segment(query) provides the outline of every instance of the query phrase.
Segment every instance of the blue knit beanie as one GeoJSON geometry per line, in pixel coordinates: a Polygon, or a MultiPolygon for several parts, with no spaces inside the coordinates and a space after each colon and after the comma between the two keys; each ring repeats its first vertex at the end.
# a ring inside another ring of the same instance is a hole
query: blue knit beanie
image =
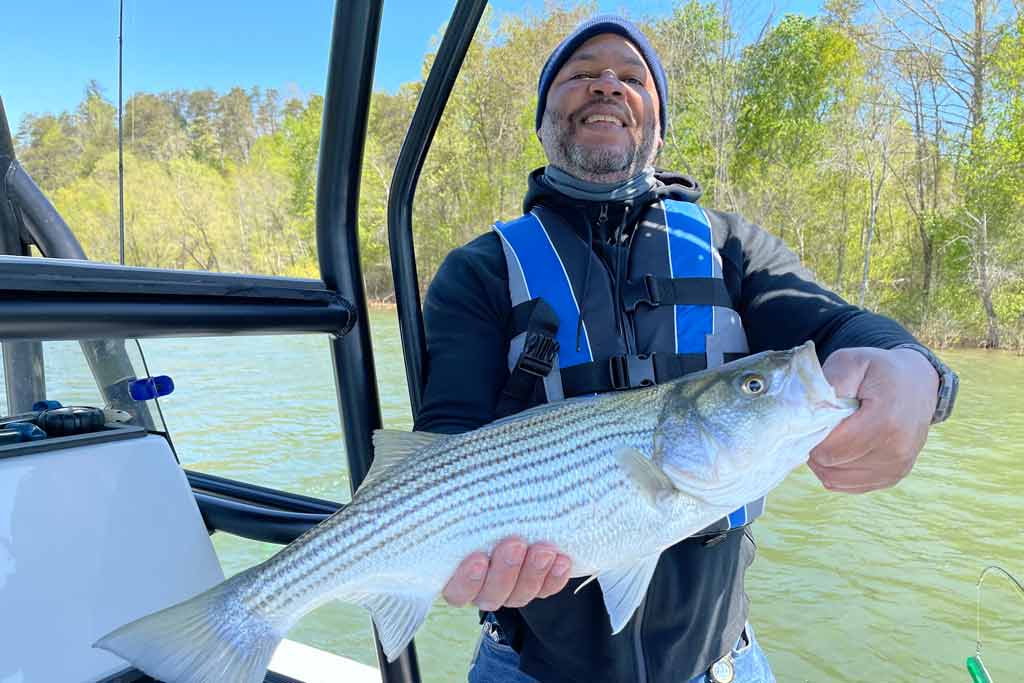
{"type": "Polygon", "coordinates": [[[578,47],[591,38],[601,34],[612,33],[625,37],[637,47],[645,61],[653,77],[660,102],[659,120],[662,139],[665,134],[667,119],[667,79],[661,63],[653,47],[644,35],[635,25],[623,18],[613,15],[599,15],[580,23],[553,51],[541,72],[538,87],[538,102],[535,125],[538,131],[541,127],[549,89],[557,73],[578,47]]]}

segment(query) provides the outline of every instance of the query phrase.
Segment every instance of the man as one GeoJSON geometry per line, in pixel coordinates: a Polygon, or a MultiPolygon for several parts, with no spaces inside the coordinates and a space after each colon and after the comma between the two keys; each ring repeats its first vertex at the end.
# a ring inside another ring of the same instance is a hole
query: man
{"type": "MultiPolygon", "coordinates": [[[[552,53],[539,78],[537,129],[550,165],[531,174],[522,218],[503,224],[450,254],[431,285],[424,305],[429,357],[428,381],[416,429],[451,433],[468,430],[544,401],[662,381],[751,352],[787,348],[814,339],[827,377],[841,395],[860,397],[862,407],[811,454],[810,467],[829,490],[863,492],[893,485],[911,470],[932,421],[948,415],[956,387],[956,377],[894,321],[853,307],[819,286],[780,241],[735,215],[699,209],[697,184],[685,177],[652,170],[666,124],[666,78],[656,53],[638,29],[621,18],[604,16],[580,24],[552,53]]],[[[774,679],[746,621],[748,604],[742,578],[755,553],[748,525],[762,507],[754,501],[718,524],[664,552],[641,608],[622,632],[612,637],[600,590],[573,591],[581,580],[567,581],[572,560],[548,544],[506,539],[488,557],[478,553],[464,560],[443,593],[452,605],[474,603],[484,612],[484,634],[468,677],[481,683],[591,681],[766,681],[774,679]]]]}

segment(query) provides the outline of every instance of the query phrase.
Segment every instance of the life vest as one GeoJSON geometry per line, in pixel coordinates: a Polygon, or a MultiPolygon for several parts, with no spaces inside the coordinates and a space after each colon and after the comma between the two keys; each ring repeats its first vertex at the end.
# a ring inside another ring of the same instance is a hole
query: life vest
{"type": "MultiPolygon", "coordinates": [[[[510,377],[498,409],[499,417],[541,402],[548,402],[579,395],[646,386],[719,365],[749,353],[746,336],[723,279],[721,262],[705,212],[694,203],[665,200],[649,207],[630,237],[626,282],[621,288],[622,314],[632,321],[630,339],[625,339],[617,324],[614,282],[598,256],[558,214],[540,207],[513,221],[493,225],[501,240],[508,268],[510,297],[513,308],[508,359],[510,377]],[[577,341],[577,324],[582,306],[583,318],[577,341]],[[583,286],[589,269],[590,286],[583,286]]],[[[749,523],[763,512],[763,498],[739,509],[700,533],[714,535],[749,523]]]]}

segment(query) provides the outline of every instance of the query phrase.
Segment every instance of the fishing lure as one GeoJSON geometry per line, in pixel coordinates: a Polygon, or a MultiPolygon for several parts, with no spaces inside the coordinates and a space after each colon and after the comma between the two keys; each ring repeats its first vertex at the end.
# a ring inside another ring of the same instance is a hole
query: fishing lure
{"type": "Polygon", "coordinates": [[[1024,584],[1009,572],[1001,567],[994,565],[990,565],[981,572],[977,584],[976,625],[976,653],[966,659],[966,668],[971,677],[972,683],[994,683],[982,660],[981,655],[982,644],[980,632],[981,624],[981,591],[983,582],[987,574],[991,571],[996,571],[1001,573],[1014,584],[1018,591],[1024,596],[1024,584]]]}

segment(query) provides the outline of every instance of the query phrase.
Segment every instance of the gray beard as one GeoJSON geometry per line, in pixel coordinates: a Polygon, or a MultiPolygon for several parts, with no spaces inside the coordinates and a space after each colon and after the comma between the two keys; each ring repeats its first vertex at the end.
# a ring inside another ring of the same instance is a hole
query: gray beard
{"type": "Polygon", "coordinates": [[[576,144],[574,140],[577,124],[563,113],[549,108],[544,111],[540,135],[549,163],[577,178],[587,181],[606,184],[623,182],[638,175],[643,169],[653,165],[657,152],[656,143],[659,134],[657,118],[650,116],[643,126],[639,141],[633,139],[626,149],[597,148],[576,144]]]}

